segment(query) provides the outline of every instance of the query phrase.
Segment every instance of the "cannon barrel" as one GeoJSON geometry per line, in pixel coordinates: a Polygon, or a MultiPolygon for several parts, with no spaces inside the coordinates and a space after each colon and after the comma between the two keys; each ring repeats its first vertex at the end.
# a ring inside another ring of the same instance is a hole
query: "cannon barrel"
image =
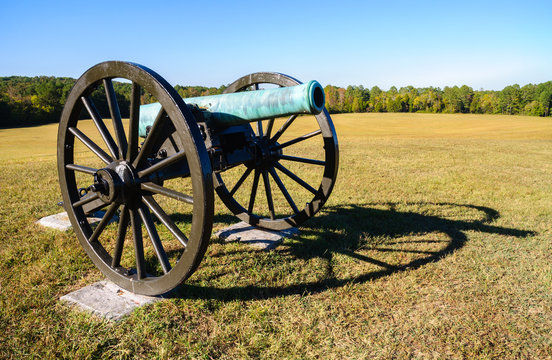
{"type": "MultiPolygon", "coordinates": [[[[323,110],[325,102],[324,90],[318,82],[313,80],[300,85],[262,90],[248,91],[227,94],[187,98],[182,99],[188,105],[195,105],[203,110],[203,117],[210,127],[221,129],[250,122],[296,114],[318,114],[323,110]]],[[[161,108],[159,102],[140,106],[139,135],[145,137],[147,127],[152,126],[161,108]]]]}

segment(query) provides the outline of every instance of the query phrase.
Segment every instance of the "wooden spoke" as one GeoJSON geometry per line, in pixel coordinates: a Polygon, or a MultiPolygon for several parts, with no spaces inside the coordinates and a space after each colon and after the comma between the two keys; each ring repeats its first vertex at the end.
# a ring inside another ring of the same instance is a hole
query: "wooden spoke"
{"type": "Polygon", "coordinates": [[[257,129],[258,137],[261,138],[263,137],[263,131],[262,120],[258,120],[257,123],[257,129]]]}
{"type": "Polygon", "coordinates": [[[87,111],[93,120],[99,132],[107,146],[113,158],[117,158],[119,150],[116,144],[99,113],[90,97],[86,97],[82,96],[81,99],[87,111]]]}
{"type": "Polygon", "coordinates": [[[110,164],[113,160],[110,156],[89,138],[83,133],[78,129],[74,127],[69,127],[68,130],[76,137],[106,164],[110,164]]]}
{"type": "Polygon", "coordinates": [[[116,98],[116,94],[114,89],[113,84],[111,79],[107,78],[108,79],[103,79],[104,89],[105,87],[106,96],[113,124],[113,126],[119,147],[119,159],[124,159],[126,155],[127,149],[127,142],[121,117],[118,103],[116,98]]]}
{"type": "Polygon", "coordinates": [[[230,195],[233,195],[238,189],[246,179],[249,175],[252,172],[253,168],[247,168],[238,181],[234,186],[230,192],[230,195]]]}
{"type": "Polygon", "coordinates": [[[171,266],[167,255],[163,247],[154,223],[148,208],[143,205],[138,209],[141,218],[145,226],[155,251],[157,257],[165,274],[171,270],[171,266]]]}
{"type": "Polygon", "coordinates": [[[84,173],[88,174],[93,175],[99,170],[97,169],[88,167],[80,165],[74,164],[68,164],[64,166],[67,168],[65,169],[67,169],[84,173]]]}
{"type": "Polygon", "coordinates": [[[125,238],[129,222],[129,212],[128,208],[124,205],[122,205],[119,222],[117,238],[113,255],[112,260],[111,266],[115,268],[120,266],[120,264],[124,243],[125,238]]]}
{"type": "Polygon", "coordinates": [[[132,85],[131,98],[130,108],[129,129],[128,152],[127,150],[126,160],[130,162],[134,160],[138,153],[139,131],[139,120],[140,98],[141,86],[133,81],[132,85]]]}
{"type": "Polygon", "coordinates": [[[72,204],[73,207],[79,207],[87,204],[98,199],[99,199],[99,195],[96,193],[95,193],[89,196],[87,195],[83,196],[80,200],[72,204]]]}
{"type": "Polygon", "coordinates": [[[274,220],[275,216],[273,200],[271,190],[268,173],[267,170],[263,170],[262,174],[263,176],[263,180],[265,187],[266,196],[270,214],[271,219],[274,220]]]}
{"type": "Polygon", "coordinates": [[[143,279],[146,275],[145,262],[143,242],[141,224],[140,220],[140,216],[137,210],[130,210],[131,216],[131,224],[133,235],[134,246],[135,250],[136,270],[138,279],[143,279]]]}
{"type": "Polygon", "coordinates": [[[287,129],[297,117],[296,113],[295,115],[291,115],[282,126],[271,139],[271,141],[275,143],[280,137],[287,129]]]}
{"type": "Polygon", "coordinates": [[[275,150],[282,149],[289,146],[308,139],[313,137],[322,133],[323,132],[319,129],[317,130],[299,137],[274,147],[273,149],[275,150]]]}
{"type": "Polygon", "coordinates": [[[88,240],[91,243],[97,241],[99,237],[103,231],[105,227],[109,222],[120,205],[116,203],[112,203],[107,210],[101,221],[98,224],[95,229],[93,233],[88,240]]]}
{"type": "Polygon", "coordinates": [[[270,168],[269,171],[271,175],[275,181],[286,200],[291,207],[294,212],[294,213],[298,213],[299,211],[297,207],[289,193],[285,187],[283,183],[274,169],[275,168],[270,168]]]}
{"type": "Polygon", "coordinates": [[[270,119],[269,119],[265,135],[265,137],[270,139],[271,134],[275,120],[274,118],[270,119]]]}
{"type": "Polygon", "coordinates": [[[255,170],[254,180],[253,183],[249,202],[248,211],[250,213],[254,212],[253,211],[254,204],[258,185],[260,175],[260,171],[256,169],[255,170]]]}
{"type": "Polygon", "coordinates": [[[166,118],[166,113],[164,109],[161,109],[156,118],[137,156],[133,161],[133,165],[136,169],[144,161],[145,161],[150,154],[157,141],[164,135],[163,130],[165,126],[166,118]]]}
{"type": "Polygon", "coordinates": [[[177,239],[185,247],[187,246],[188,240],[187,238],[172,220],[165,212],[156,201],[152,196],[144,196],[143,201],[155,215],[168,229],[177,239]]]}
{"type": "Polygon", "coordinates": [[[297,162],[312,164],[316,165],[325,166],[325,161],[318,160],[305,158],[291,156],[285,155],[278,155],[279,159],[292,161],[297,162]]]}
{"type": "Polygon", "coordinates": [[[141,178],[145,177],[150,174],[154,172],[158,171],[179,161],[187,155],[184,151],[180,151],[164,159],[145,169],[138,172],[138,177],[141,178]]]}
{"type": "Polygon", "coordinates": [[[317,195],[318,191],[311,186],[292,172],[280,164],[275,162],[275,166],[281,171],[306,189],[315,195],[317,195]]]}
{"type": "Polygon", "coordinates": [[[180,201],[193,205],[193,198],[190,196],[180,192],[170,189],[161,186],[150,182],[146,182],[141,184],[141,189],[152,192],[157,194],[162,195],[173,198],[180,201]]]}

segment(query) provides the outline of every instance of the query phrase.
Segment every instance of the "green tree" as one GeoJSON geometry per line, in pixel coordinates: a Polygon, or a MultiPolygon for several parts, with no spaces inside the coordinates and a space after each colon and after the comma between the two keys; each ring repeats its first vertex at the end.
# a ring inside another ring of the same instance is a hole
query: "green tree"
{"type": "Polygon", "coordinates": [[[542,116],[547,116],[551,115],[552,99],[552,81],[547,82],[537,86],[538,99],[537,99],[542,109],[542,116]]]}
{"type": "Polygon", "coordinates": [[[519,85],[515,84],[510,86],[506,86],[500,93],[499,98],[499,103],[501,110],[503,114],[518,114],[520,109],[521,91],[519,85]]]}
{"type": "Polygon", "coordinates": [[[464,113],[468,113],[470,110],[471,103],[474,96],[474,93],[472,88],[465,85],[462,85],[458,90],[458,95],[457,93],[460,108],[460,112],[464,113]]]}

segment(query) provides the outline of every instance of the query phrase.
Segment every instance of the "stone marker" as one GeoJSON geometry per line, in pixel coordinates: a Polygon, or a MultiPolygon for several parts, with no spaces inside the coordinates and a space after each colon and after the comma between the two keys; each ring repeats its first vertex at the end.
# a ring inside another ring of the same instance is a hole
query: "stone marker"
{"type": "MultiPolygon", "coordinates": [[[[71,228],[71,224],[66,212],[62,212],[60,213],[44,217],[38,220],[36,223],[43,226],[63,231],[67,231],[71,228]]],[[[89,224],[94,225],[98,223],[102,218],[106,211],[97,211],[91,216],[87,217],[89,224]]],[[[117,221],[119,217],[114,216],[110,222],[117,221]]]]}
{"type": "Polygon", "coordinates": [[[159,296],[154,297],[134,294],[123,289],[111,282],[107,281],[100,281],[70,293],[61,297],[60,300],[68,302],[105,319],[117,321],[129,314],[135,309],[141,306],[161,300],[163,298],[159,296]]]}
{"type": "Polygon", "coordinates": [[[275,248],[281,243],[284,237],[289,238],[299,233],[298,228],[293,228],[281,231],[277,231],[258,229],[244,222],[239,222],[215,233],[215,235],[226,242],[237,241],[247,244],[254,248],[261,250],[270,250],[275,248]]]}
{"type": "MultiPolygon", "coordinates": [[[[138,307],[161,300],[161,296],[156,297],[139,295],[129,292],[108,281],[100,281],[70,293],[61,297],[60,300],[68,302],[77,306],[82,309],[109,320],[118,321],[138,307]]],[[[227,242],[238,241],[247,244],[256,249],[263,250],[268,250],[273,249],[281,243],[284,237],[292,237],[300,232],[297,228],[293,228],[282,231],[274,231],[257,229],[244,222],[240,222],[217,232],[215,235],[227,242]]],[[[52,215],[62,217],[64,213],[52,215]]]]}

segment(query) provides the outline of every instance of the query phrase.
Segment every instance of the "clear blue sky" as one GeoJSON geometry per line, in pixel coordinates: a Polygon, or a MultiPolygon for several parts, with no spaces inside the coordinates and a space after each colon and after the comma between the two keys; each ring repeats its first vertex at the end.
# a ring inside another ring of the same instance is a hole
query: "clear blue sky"
{"type": "Polygon", "coordinates": [[[316,79],[323,84],[377,86],[387,89],[391,86],[446,86],[467,84],[475,89],[502,89],[505,85],[535,83],[552,80],[552,0],[484,1],[399,1],[299,1],[115,1],[48,1],[0,0],[0,76],[19,75],[29,76],[46,75],[78,77],[90,66],[105,60],[126,60],[141,63],[155,70],[173,84],[216,86],[229,83],[241,76],[254,71],[274,71],[286,73],[302,80],[316,79]]]}

